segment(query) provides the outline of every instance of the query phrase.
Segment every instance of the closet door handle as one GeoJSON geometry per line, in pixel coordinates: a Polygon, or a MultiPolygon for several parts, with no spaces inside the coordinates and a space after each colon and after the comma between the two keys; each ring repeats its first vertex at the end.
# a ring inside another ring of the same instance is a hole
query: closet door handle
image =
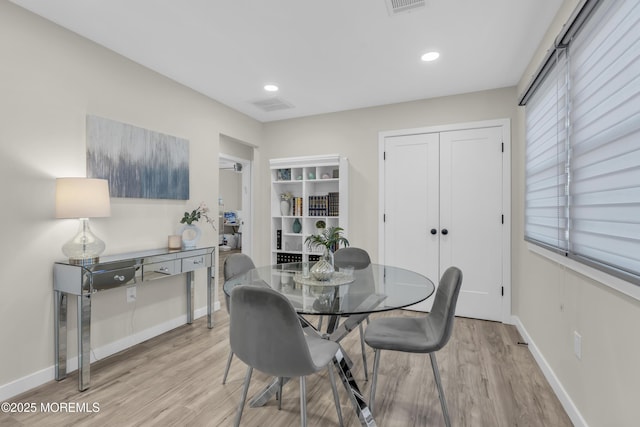
{"type": "Polygon", "coordinates": [[[432,235],[436,235],[437,234],[437,230],[434,228],[433,227],[430,231],[430,232],[432,235]]]}
{"type": "Polygon", "coordinates": [[[447,235],[448,234],[448,230],[445,228],[446,229],[442,229],[441,233],[444,235],[447,235]]]}

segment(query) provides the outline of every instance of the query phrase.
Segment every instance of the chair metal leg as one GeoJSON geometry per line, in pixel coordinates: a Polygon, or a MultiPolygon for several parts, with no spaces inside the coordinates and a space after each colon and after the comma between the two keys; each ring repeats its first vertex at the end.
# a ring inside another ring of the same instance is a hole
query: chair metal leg
{"type": "Polygon", "coordinates": [[[375,396],[377,384],[377,378],[380,358],[380,354],[381,350],[377,349],[374,349],[374,358],[373,375],[371,389],[369,404],[369,408],[373,417],[374,414],[374,410],[375,396]]]}
{"type": "Polygon", "coordinates": [[[278,402],[278,410],[281,410],[283,394],[282,395],[283,383],[283,377],[278,377],[278,385],[279,387],[277,396],[278,402]]]}
{"type": "Polygon", "coordinates": [[[445,398],[438,367],[436,359],[435,353],[429,353],[431,361],[433,371],[438,391],[441,405],[445,421],[446,427],[450,427],[451,425],[448,411],[445,398]]]}
{"type": "Polygon", "coordinates": [[[332,388],[335,403],[337,411],[339,423],[340,427],[344,426],[340,403],[335,378],[332,365],[334,364],[332,362],[328,367],[329,372],[329,376],[332,388]]]}
{"type": "Polygon", "coordinates": [[[228,356],[226,367],[223,378],[222,384],[225,385],[229,370],[230,370],[230,367],[234,354],[231,350],[228,356]]]}
{"type": "Polygon", "coordinates": [[[360,339],[362,355],[365,380],[366,381],[368,381],[368,370],[366,354],[366,348],[364,340],[364,332],[363,327],[361,322],[359,326],[360,339]]]}
{"type": "Polygon", "coordinates": [[[306,419],[306,384],[305,377],[301,375],[300,380],[300,401],[301,421],[301,425],[302,427],[306,427],[307,424],[306,419]]]}
{"type": "Polygon", "coordinates": [[[253,369],[250,365],[247,369],[241,400],[236,417],[235,423],[235,427],[239,427],[242,414],[245,403],[253,369]]]}
{"type": "Polygon", "coordinates": [[[321,331],[323,323],[323,320],[324,316],[320,315],[319,318],[318,325],[317,327],[318,331],[321,331]]]}

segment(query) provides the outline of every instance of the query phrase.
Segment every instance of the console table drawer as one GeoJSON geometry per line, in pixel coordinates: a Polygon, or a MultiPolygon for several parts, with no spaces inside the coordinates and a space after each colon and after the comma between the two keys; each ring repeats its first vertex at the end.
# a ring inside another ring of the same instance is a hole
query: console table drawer
{"type": "Polygon", "coordinates": [[[95,291],[105,290],[136,283],[136,273],[137,269],[135,265],[130,267],[95,273],[92,276],[93,283],[92,286],[92,290],[95,291]]]}
{"type": "Polygon", "coordinates": [[[181,272],[180,267],[178,260],[169,260],[165,261],[143,265],[143,273],[142,277],[144,281],[154,280],[159,278],[163,278],[172,275],[178,274],[181,272]]]}
{"type": "MultiPolygon", "coordinates": [[[[182,272],[187,272],[195,270],[201,268],[206,267],[211,265],[207,263],[207,255],[201,255],[197,256],[185,258],[182,259],[182,272]]],[[[212,256],[208,256],[209,260],[212,256]]]]}

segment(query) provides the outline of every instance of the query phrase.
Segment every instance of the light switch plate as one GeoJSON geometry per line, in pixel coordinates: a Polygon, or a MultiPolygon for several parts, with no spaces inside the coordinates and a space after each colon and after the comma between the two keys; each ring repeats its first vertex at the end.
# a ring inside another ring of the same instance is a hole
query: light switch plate
{"type": "Polygon", "coordinates": [[[580,334],[576,331],[574,331],[574,353],[577,359],[581,360],[582,353],[581,342],[582,338],[580,334]]]}

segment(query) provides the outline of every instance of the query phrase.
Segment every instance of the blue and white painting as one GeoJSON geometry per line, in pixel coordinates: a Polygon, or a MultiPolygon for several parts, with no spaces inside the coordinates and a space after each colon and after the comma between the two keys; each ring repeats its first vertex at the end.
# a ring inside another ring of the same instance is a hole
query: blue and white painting
{"type": "Polygon", "coordinates": [[[87,115],[87,177],[108,179],[111,197],[189,200],[189,140],[160,133],[104,118],[87,115]]]}

